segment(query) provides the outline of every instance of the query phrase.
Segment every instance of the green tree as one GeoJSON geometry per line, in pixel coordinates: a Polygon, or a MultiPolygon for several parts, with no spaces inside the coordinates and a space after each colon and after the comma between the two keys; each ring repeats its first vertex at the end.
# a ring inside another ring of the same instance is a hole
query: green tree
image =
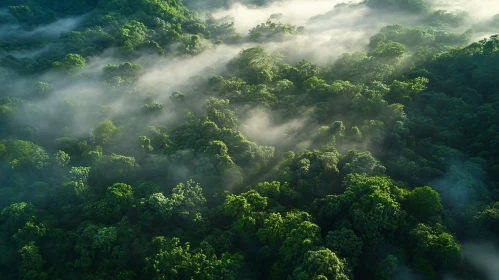
{"type": "Polygon", "coordinates": [[[134,197],[133,196],[133,191],[131,186],[121,183],[115,183],[107,189],[105,201],[109,204],[116,209],[125,209],[131,206],[133,202],[134,197]]]}
{"type": "Polygon", "coordinates": [[[23,247],[18,251],[21,255],[21,260],[18,266],[19,272],[19,279],[27,280],[28,279],[34,279],[39,280],[48,279],[48,275],[43,269],[44,262],[39,252],[39,248],[33,243],[35,242],[31,242],[23,247]]]}
{"type": "Polygon", "coordinates": [[[223,128],[235,129],[238,125],[238,120],[235,112],[230,109],[229,105],[230,101],[226,99],[218,99],[211,97],[206,100],[205,115],[208,119],[214,122],[218,127],[223,128]]]}
{"type": "Polygon", "coordinates": [[[5,147],[5,151],[1,159],[7,163],[10,168],[14,169],[31,168],[42,169],[47,166],[48,166],[50,157],[48,153],[40,146],[28,141],[20,140],[8,140],[3,142],[3,144],[5,147]]]}
{"type": "Polygon", "coordinates": [[[279,253],[281,257],[283,262],[287,264],[291,264],[300,260],[303,255],[308,251],[314,249],[321,241],[320,233],[320,229],[317,225],[307,221],[304,221],[295,228],[291,230],[284,241],[279,249],[279,253]]]}
{"type": "Polygon", "coordinates": [[[228,66],[230,70],[234,71],[234,74],[251,84],[257,84],[270,82],[274,79],[276,67],[275,59],[268,53],[262,48],[256,47],[243,50],[239,55],[230,62],[228,66]]]}
{"type": "Polygon", "coordinates": [[[189,243],[181,244],[180,239],[176,238],[169,239],[162,236],[153,237],[154,255],[146,258],[148,272],[152,275],[153,279],[163,280],[170,279],[174,280],[187,279],[200,279],[204,280],[215,279],[236,279],[237,271],[241,265],[242,257],[237,254],[233,254],[223,253],[221,258],[217,258],[212,252],[212,248],[205,241],[201,245],[205,247],[192,251],[189,243]]]}
{"type": "Polygon", "coordinates": [[[396,271],[398,267],[398,260],[395,256],[391,255],[389,255],[381,261],[379,267],[380,265],[380,271],[379,269],[378,276],[382,279],[394,279],[396,276],[396,271]]]}
{"type": "Polygon", "coordinates": [[[105,120],[107,121],[102,122],[94,129],[93,134],[95,141],[98,145],[104,145],[109,144],[113,141],[116,141],[121,135],[121,129],[115,126],[113,122],[109,120],[105,120]]]}
{"type": "Polygon", "coordinates": [[[135,176],[139,170],[139,165],[135,161],[134,157],[128,157],[120,155],[113,154],[100,157],[91,168],[88,178],[89,184],[94,187],[103,187],[111,185],[116,182],[119,181],[126,183],[130,183],[135,180],[135,176]]]}
{"type": "Polygon", "coordinates": [[[424,224],[418,224],[410,233],[410,239],[414,244],[413,260],[414,262],[420,270],[432,277],[436,276],[438,272],[447,271],[456,271],[462,262],[462,258],[460,245],[451,234],[445,232],[440,224],[438,224],[432,227],[424,224]]]}
{"type": "Polygon", "coordinates": [[[293,272],[293,279],[305,280],[306,279],[321,279],[344,280],[351,279],[348,276],[348,272],[343,262],[336,255],[336,254],[328,249],[318,249],[320,250],[306,252],[300,265],[293,272]]]}
{"type": "Polygon", "coordinates": [[[344,182],[346,189],[344,193],[339,196],[341,208],[346,206],[348,210],[348,217],[352,222],[354,228],[362,239],[365,246],[372,249],[378,245],[386,238],[390,238],[397,228],[402,226],[405,213],[401,208],[395,196],[391,191],[393,187],[391,181],[385,177],[369,177],[365,175],[353,174],[347,176],[344,182]]]}
{"type": "Polygon", "coordinates": [[[59,167],[63,167],[67,165],[68,164],[70,160],[70,156],[66,153],[63,151],[59,150],[53,155],[53,159],[52,159],[55,165],[59,167]]]}
{"type": "Polygon", "coordinates": [[[429,81],[427,78],[419,77],[405,82],[403,82],[396,80],[391,83],[389,92],[386,96],[386,100],[391,103],[402,103],[402,104],[410,102],[413,98],[428,88],[427,87],[429,81]]]}
{"type": "Polygon", "coordinates": [[[372,156],[370,152],[363,152],[356,150],[351,150],[338,162],[339,170],[345,175],[354,173],[370,175],[383,175],[386,169],[381,163],[372,156]]]}
{"type": "Polygon", "coordinates": [[[441,213],[443,209],[440,198],[440,195],[434,190],[430,187],[426,186],[413,189],[409,194],[407,198],[407,206],[410,213],[418,218],[418,219],[423,221],[441,213]]]}
{"type": "Polygon", "coordinates": [[[86,67],[86,60],[80,55],[78,54],[68,53],[61,62],[57,61],[53,65],[56,69],[60,69],[66,73],[71,74],[76,72],[86,67]]]}
{"type": "Polygon", "coordinates": [[[175,187],[173,189],[170,198],[172,204],[174,208],[173,212],[185,219],[192,219],[196,218],[205,207],[206,199],[203,195],[203,190],[198,183],[197,183],[192,180],[190,180],[185,183],[180,183],[175,187]]]}
{"type": "Polygon", "coordinates": [[[362,252],[363,243],[361,239],[357,236],[353,230],[344,227],[339,230],[329,231],[326,237],[326,246],[334,252],[341,257],[346,258],[351,268],[357,265],[362,252]]]}

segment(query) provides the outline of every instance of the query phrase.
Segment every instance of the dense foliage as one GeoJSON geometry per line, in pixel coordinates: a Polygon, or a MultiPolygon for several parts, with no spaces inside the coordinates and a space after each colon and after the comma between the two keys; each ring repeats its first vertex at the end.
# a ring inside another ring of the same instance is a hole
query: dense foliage
{"type": "MultiPolygon", "coordinates": [[[[322,64],[287,56],[271,46],[307,33],[306,28],[283,22],[278,13],[241,36],[230,18],[216,18],[204,10],[229,7],[232,1],[128,0],[97,1],[1,0],[0,5],[0,251],[0,279],[338,279],[485,279],[486,275],[463,251],[462,243],[480,241],[499,243],[499,36],[470,43],[471,31],[457,30],[467,20],[465,14],[434,10],[426,0],[372,1],[338,7],[419,16],[418,26],[389,24],[372,36],[368,43],[322,64]],[[219,46],[233,46],[241,51],[229,61],[191,73],[189,79],[179,74],[194,63],[208,60],[204,55],[219,46]],[[157,76],[168,81],[175,88],[150,85],[157,76]]],[[[262,7],[274,1],[245,1],[262,7]]],[[[326,13],[312,20],[332,16],[326,13]]]]}

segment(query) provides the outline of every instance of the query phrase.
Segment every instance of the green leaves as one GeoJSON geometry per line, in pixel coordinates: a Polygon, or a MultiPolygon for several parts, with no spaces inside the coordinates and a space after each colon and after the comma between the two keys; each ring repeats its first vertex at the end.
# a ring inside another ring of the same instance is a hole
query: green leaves
{"type": "Polygon", "coordinates": [[[145,25],[141,22],[133,20],[127,24],[123,27],[118,30],[115,36],[117,40],[119,40],[123,46],[124,50],[128,51],[132,51],[145,40],[147,36],[149,31],[145,25]]]}
{"type": "Polygon", "coordinates": [[[222,212],[227,216],[232,217],[233,224],[232,225],[235,231],[242,235],[250,235],[255,233],[257,222],[260,223],[264,209],[267,207],[267,198],[262,196],[254,190],[250,190],[249,192],[243,193],[239,195],[228,194],[221,207],[222,212]]]}
{"type": "Polygon", "coordinates": [[[441,202],[440,195],[434,190],[430,187],[426,186],[413,189],[409,194],[407,198],[407,204],[409,212],[420,220],[423,221],[440,214],[443,209],[441,202]]]}
{"type": "Polygon", "coordinates": [[[293,279],[303,280],[312,279],[344,280],[348,280],[349,279],[347,270],[344,263],[336,255],[336,254],[328,249],[322,249],[314,251],[309,251],[305,254],[300,266],[293,271],[293,279]]]}
{"type": "Polygon", "coordinates": [[[273,57],[262,48],[258,47],[243,50],[238,57],[234,58],[228,65],[230,70],[234,71],[234,74],[240,77],[244,80],[251,84],[258,84],[270,82],[274,79],[274,75],[273,71],[276,70],[276,61],[274,57],[273,57]]]}
{"type": "Polygon", "coordinates": [[[39,248],[33,243],[35,242],[31,242],[23,247],[18,251],[21,255],[21,260],[18,266],[19,274],[19,279],[34,279],[41,280],[48,279],[48,274],[43,271],[43,266],[44,262],[39,252],[39,248]]]}
{"type": "Polygon", "coordinates": [[[20,202],[18,203],[14,203],[6,207],[0,212],[0,216],[1,226],[3,230],[9,232],[13,233],[23,226],[27,222],[31,220],[31,218],[35,216],[36,210],[32,203],[20,202]]]}
{"type": "Polygon", "coordinates": [[[295,35],[303,32],[304,28],[295,26],[290,24],[286,24],[279,22],[274,22],[271,17],[266,23],[262,23],[253,28],[249,32],[249,40],[253,42],[258,42],[260,43],[272,41],[279,41],[283,40],[288,39],[289,36],[295,35]]]}
{"type": "Polygon", "coordinates": [[[70,160],[70,156],[66,153],[63,151],[59,150],[54,154],[52,159],[55,165],[59,167],[64,167],[68,164],[70,160]]]}
{"type": "Polygon", "coordinates": [[[462,262],[462,258],[459,244],[452,235],[444,231],[442,225],[438,224],[432,227],[424,224],[418,224],[410,233],[410,237],[413,242],[415,242],[414,253],[414,261],[418,268],[432,276],[435,276],[437,272],[446,271],[452,271],[457,269],[462,262]]]}
{"type": "Polygon", "coordinates": [[[91,170],[89,174],[89,182],[95,187],[107,187],[112,184],[118,181],[126,183],[131,183],[131,181],[134,181],[135,175],[139,168],[133,157],[129,157],[113,154],[100,157],[95,163],[91,170]]]}
{"type": "Polygon", "coordinates": [[[250,190],[249,192],[243,193],[239,195],[235,195],[231,194],[226,197],[224,204],[224,211],[227,215],[234,216],[238,216],[245,213],[249,213],[253,211],[260,211],[264,209],[267,205],[267,197],[262,197],[259,193],[254,190],[250,190]]]}
{"type": "Polygon", "coordinates": [[[203,195],[203,191],[199,184],[191,180],[190,180],[185,183],[180,183],[172,189],[171,195],[167,197],[161,193],[155,193],[149,196],[147,204],[153,211],[153,215],[158,219],[157,221],[161,223],[170,223],[173,221],[178,221],[181,225],[183,227],[191,229],[191,227],[199,227],[194,230],[202,230],[203,216],[205,214],[206,206],[206,199],[203,195]]]}
{"type": "Polygon", "coordinates": [[[392,83],[390,87],[390,91],[386,97],[387,101],[391,103],[408,103],[415,98],[422,92],[427,89],[428,82],[430,81],[426,78],[419,77],[405,82],[401,82],[396,80],[392,83]]]}
{"type": "Polygon", "coordinates": [[[106,196],[106,202],[110,204],[110,205],[114,207],[125,208],[130,206],[133,202],[133,191],[131,186],[121,183],[115,183],[107,189],[106,196]]]}
{"type": "Polygon", "coordinates": [[[59,69],[67,74],[74,74],[85,67],[86,65],[86,60],[80,55],[78,54],[68,53],[61,62],[57,61],[53,63],[53,67],[57,69],[59,69]]]}
{"type": "Polygon", "coordinates": [[[406,48],[403,44],[396,42],[391,41],[387,41],[380,44],[378,44],[377,48],[368,54],[390,64],[392,64],[400,62],[401,58],[405,52],[406,48]]]}
{"type": "Polygon", "coordinates": [[[121,129],[115,126],[113,122],[109,120],[107,120],[102,122],[94,129],[93,134],[95,141],[98,145],[102,145],[111,144],[113,140],[114,141],[118,140],[118,139],[121,135],[121,129]]]}
{"type": "Polygon", "coordinates": [[[304,221],[294,228],[291,231],[287,236],[279,249],[279,253],[282,258],[282,261],[287,264],[290,264],[297,261],[302,257],[304,253],[318,245],[321,240],[320,234],[320,230],[319,226],[308,221],[304,221]]]}
{"type": "Polygon", "coordinates": [[[162,236],[153,238],[154,251],[154,255],[146,259],[148,272],[153,276],[153,279],[161,280],[172,279],[170,280],[193,279],[199,279],[203,280],[216,279],[235,279],[237,271],[241,264],[242,256],[238,254],[231,254],[225,253],[219,258],[211,254],[209,244],[204,242],[200,245],[204,246],[196,250],[191,250],[189,243],[181,244],[180,239],[175,237],[171,239],[162,236]]]}
{"type": "Polygon", "coordinates": [[[93,248],[101,250],[105,253],[109,254],[113,248],[113,242],[114,244],[117,240],[117,231],[115,227],[101,227],[96,233],[93,237],[93,241],[92,246],[93,248]]]}
{"type": "Polygon", "coordinates": [[[238,120],[235,112],[230,109],[229,106],[230,101],[226,99],[218,99],[211,97],[206,100],[206,107],[205,112],[206,110],[205,116],[210,120],[214,122],[218,127],[223,128],[235,129],[238,125],[238,120]]]}
{"type": "Polygon", "coordinates": [[[357,265],[362,252],[363,243],[361,239],[357,236],[353,230],[344,227],[339,230],[329,231],[325,239],[326,246],[334,252],[339,256],[347,259],[349,267],[353,267],[357,265]]]}
{"type": "Polygon", "coordinates": [[[189,218],[191,219],[195,218],[200,211],[204,209],[206,201],[205,197],[203,195],[203,191],[199,184],[193,181],[194,180],[190,180],[185,183],[178,184],[172,191],[171,198],[170,198],[174,208],[174,211],[179,215],[185,219],[189,218]]]}
{"type": "Polygon", "coordinates": [[[11,169],[34,168],[38,169],[42,169],[48,165],[50,160],[49,154],[45,152],[43,148],[33,143],[28,141],[18,140],[10,140],[2,142],[5,148],[2,159],[7,162],[7,163],[11,169]]]}
{"type": "Polygon", "coordinates": [[[338,164],[341,171],[343,175],[354,174],[379,175],[383,175],[386,169],[381,163],[372,156],[370,152],[363,152],[356,150],[351,150],[340,160],[338,164]]]}

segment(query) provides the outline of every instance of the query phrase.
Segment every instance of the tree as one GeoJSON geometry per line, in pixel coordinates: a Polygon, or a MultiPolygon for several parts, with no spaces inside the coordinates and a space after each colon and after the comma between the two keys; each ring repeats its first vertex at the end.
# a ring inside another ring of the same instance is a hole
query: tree
{"type": "Polygon", "coordinates": [[[211,246],[205,242],[201,244],[203,247],[197,250],[191,250],[190,243],[181,244],[180,239],[176,238],[169,239],[162,236],[153,237],[154,255],[146,258],[148,272],[153,276],[153,279],[162,280],[170,279],[174,280],[187,279],[199,279],[203,280],[216,279],[235,279],[237,271],[241,265],[242,257],[238,254],[233,254],[223,253],[220,259],[213,254],[211,246]]]}
{"type": "Polygon", "coordinates": [[[334,62],[329,71],[330,80],[341,80],[350,81],[353,83],[365,83],[375,81],[385,81],[393,71],[394,67],[386,63],[381,62],[376,58],[368,55],[364,52],[358,51],[356,52],[343,54],[334,62]]]}
{"type": "Polygon", "coordinates": [[[170,198],[171,202],[173,206],[173,212],[181,217],[185,219],[192,219],[196,218],[205,207],[206,199],[203,195],[203,190],[198,183],[197,183],[192,180],[190,180],[185,183],[180,183],[175,187],[173,189],[170,198]]]}
{"type": "Polygon", "coordinates": [[[20,202],[18,203],[14,203],[4,208],[0,213],[0,223],[2,232],[7,233],[11,237],[15,232],[29,221],[36,216],[36,209],[32,203],[20,202]]]}
{"type": "Polygon", "coordinates": [[[206,150],[207,153],[213,155],[216,159],[217,162],[216,165],[219,170],[224,171],[230,168],[235,166],[235,164],[229,155],[227,146],[223,142],[218,140],[213,140],[215,141],[210,141],[206,150]]]}
{"type": "Polygon", "coordinates": [[[251,84],[258,84],[270,82],[272,81],[275,75],[274,72],[276,70],[275,59],[268,53],[262,48],[256,47],[243,50],[238,56],[231,61],[228,66],[230,70],[234,71],[234,74],[240,77],[247,82],[251,84]]]}
{"type": "Polygon", "coordinates": [[[43,266],[44,262],[39,252],[39,248],[33,243],[35,242],[31,242],[23,247],[18,251],[21,255],[21,260],[18,267],[19,271],[19,279],[27,280],[30,279],[43,280],[48,278],[48,274],[43,271],[43,266]]]}
{"type": "Polygon", "coordinates": [[[64,190],[70,197],[74,196],[82,198],[88,190],[88,178],[91,168],[89,167],[71,167],[69,174],[70,180],[64,184],[64,190]]]}
{"type": "Polygon", "coordinates": [[[107,203],[118,211],[125,209],[131,206],[133,202],[134,197],[133,196],[133,191],[131,186],[121,183],[115,183],[107,189],[106,195],[105,199],[107,203]]]}
{"type": "Polygon", "coordinates": [[[423,221],[428,219],[436,215],[440,214],[443,209],[440,198],[440,195],[434,190],[430,187],[426,186],[413,189],[409,194],[407,198],[407,204],[409,212],[420,220],[423,221]]]}
{"type": "Polygon", "coordinates": [[[57,69],[60,69],[66,73],[71,74],[76,72],[86,67],[86,60],[81,55],[77,54],[69,53],[64,58],[62,62],[54,62],[53,66],[57,69]]]}
{"type": "Polygon", "coordinates": [[[391,103],[400,103],[404,104],[409,102],[415,97],[422,92],[427,89],[427,86],[429,82],[428,78],[419,77],[405,82],[403,82],[396,80],[391,83],[390,88],[390,92],[386,96],[386,100],[391,103]]]}
{"type": "Polygon", "coordinates": [[[283,263],[288,264],[292,264],[300,260],[303,255],[308,251],[314,249],[318,245],[321,240],[320,233],[320,229],[317,225],[312,223],[308,221],[304,221],[295,228],[293,228],[284,241],[279,249],[279,253],[282,259],[283,263]]]}
{"type": "Polygon", "coordinates": [[[116,32],[115,37],[120,43],[120,45],[125,54],[129,54],[135,50],[149,35],[149,29],[141,22],[133,20],[121,28],[116,32]]]}
{"type": "Polygon", "coordinates": [[[369,54],[374,57],[389,64],[393,64],[398,63],[405,52],[406,48],[403,44],[396,42],[391,41],[387,41],[380,44],[369,54]]]}
{"type": "Polygon", "coordinates": [[[48,153],[40,146],[28,141],[20,140],[8,140],[3,142],[4,148],[5,146],[5,151],[0,159],[7,162],[8,166],[13,169],[31,168],[40,169],[40,170],[47,166],[48,166],[50,157],[48,153]]]}
{"type": "Polygon", "coordinates": [[[63,151],[59,150],[54,154],[53,159],[54,164],[59,167],[64,167],[68,164],[70,160],[70,156],[66,153],[63,151]]]}
{"type": "Polygon", "coordinates": [[[380,269],[378,273],[380,279],[393,279],[396,275],[396,270],[398,267],[398,260],[394,255],[389,255],[381,261],[380,265],[380,269]]]}
{"type": "Polygon", "coordinates": [[[93,134],[95,141],[98,145],[104,145],[112,143],[112,141],[116,141],[121,135],[121,129],[115,126],[113,122],[109,120],[107,120],[102,122],[94,129],[93,134]]]}
{"type": "Polygon", "coordinates": [[[262,195],[270,198],[275,199],[279,198],[281,191],[281,183],[277,181],[272,181],[274,182],[261,182],[256,185],[255,189],[262,195]]]}
{"type": "Polygon", "coordinates": [[[369,177],[364,174],[351,174],[346,177],[343,183],[346,187],[345,192],[339,196],[340,209],[344,207],[348,208],[348,217],[352,222],[354,228],[362,239],[365,246],[372,249],[381,243],[386,237],[390,237],[398,227],[402,227],[403,219],[405,214],[400,207],[400,205],[395,196],[391,191],[392,187],[391,181],[385,177],[369,177]]]}
{"type": "Polygon", "coordinates": [[[109,80],[117,76],[121,78],[128,83],[132,83],[136,81],[140,76],[143,70],[142,66],[138,64],[131,64],[130,62],[126,62],[119,65],[115,65],[109,64],[103,68],[103,73],[104,79],[109,80]]]}
{"type": "Polygon", "coordinates": [[[250,191],[237,195],[230,194],[226,196],[226,200],[222,203],[221,208],[222,213],[227,217],[231,217],[229,221],[233,230],[242,236],[247,237],[253,235],[256,231],[257,224],[261,224],[263,221],[263,212],[267,206],[268,201],[266,197],[262,197],[259,193],[254,190],[250,190],[250,191]]]}
{"type": "Polygon", "coordinates": [[[161,193],[153,193],[155,194],[151,194],[148,198],[148,203],[156,213],[158,215],[162,217],[169,217],[172,215],[173,205],[172,201],[166,197],[161,193]]]}
{"type": "Polygon", "coordinates": [[[172,93],[169,99],[173,101],[174,103],[179,104],[183,104],[185,101],[185,95],[181,93],[176,91],[177,92],[172,92],[172,93]]]}
{"type": "Polygon", "coordinates": [[[136,241],[137,235],[139,231],[137,226],[130,223],[125,217],[117,223],[107,226],[95,224],[88,221],[82,222],[75,233],[74,253],[78,254],[73,264],[75,271],[78,275],[93,275],[104,278],[115,277],[128,280],[133,279],[134,273],[133,268],[130,268],[130,261],[135,258],[131,256],[132,254],[133,245],[136,241]]]}
{"type": "Polygon", "coordinates": [[[303,32],[303,27],[297,27],[293,25],[289,24],[285,24],[280,22],[276,22],[270,19],[263,23],[258,25],[250,30],[249,31],[249,40],[255,42],[261,43],[271,41],[279,41],[287,39],[287,37],[303,32]]]}
{"type": "Polygon", "coordinates": [[[206,100],[205,111],[205,116],[210,120],[214,122],[218,127],[223,128],[235,129],[238,125],[238,121],[237,117],[234,112],[230,109],[229,105],[230,101],[226,99],[219,99],[211,97],[206,100]]]}
{"type": "Polygon", "coordinates": [[[258,230],[257,235],[260,241],[269,243],[274,244],[278,244],[283,239],[286,234],[285,229],[285,223],[281,214],[277,213],[271,213],[264,221],[263,227],[258,230]]]}
{"type": "Polygon", "coordinates": [[[370,152],[363,152],[356,150],[350,150],[338,163],[339,168],[343,175],[351,174],[354,173],[370,175],[383,175],[386,169],[381,163],[372,156],[370,152]]]}
{"type": "Polygon", "coordinates": [[[320,250],[306,252],[300,265],[293,272],[293,279],[303,280],[308,279],[320,279],[343,280],[350,279],[345,265],[336,255],[336,254],[328,249],[318,249],[320,250]]]}
{"type": "Polygon", "coordinates": [[[410,233],[410,239],[414,244],[413,260],[419,269],[426,273],[431,277],[435,277],[437,273],[444,271],[454,271],[458,268],[462,261],[460,245],[451,234],[444,231],[442,226],[439,223],[432,227],[424,224],[418,224],[410,233]]]}
{"type": "Polygon", "coordinates": [[[480,212],[476,218],[477,222],[481,225],[486,229],[498,235],[499,231],[499,202],[495,202],[488,206],[487,207],[487,208],[480,212]]]}
{"type": "Polygon", "coordinates": [[[42,81],[40,81],[35,84],[36,93],[41,96],[46,96],[48,92],[50,92],[52,89],[52,85],[47,82],[42,81]]]}
{"type": "Polygon", "coordinates": [[[139,169],[139,165],[135,161],[134,157],[128,157],[120,155],[113,154],[100,157],[95,163],[91,169],[89,175],[88,180],[90,184],[94,187],[103,187],[111,185],[118,181],[126,183],[130,183],[134,181],[136,173],[139,169]]]}
{"type": "Polygon", "coordinates": [[[349,267],[353,267],[356,266],[362,253],[363,242],[355,233],[353,230],[344,227],[339,230],[329,231],[326,237],[326,247],[330,249],[334,252],[339,256],[347,259],[349,267]]]}

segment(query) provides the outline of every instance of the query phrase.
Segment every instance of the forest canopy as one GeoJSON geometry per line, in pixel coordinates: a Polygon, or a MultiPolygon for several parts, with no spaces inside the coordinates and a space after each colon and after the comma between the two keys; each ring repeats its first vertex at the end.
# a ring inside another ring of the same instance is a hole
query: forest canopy
{"type": "Polygon", "coordinates": [[[0,252],[0,279],[121,279],[236,279],[315,280],[380,279],[496,279],[499,254],[499,7],[493,0],[479,0],[479,5],[462,1],[390,0],[341,1],[321,0],[111,0],[54,1],[42,0],[0,0],[0,252]]]}

